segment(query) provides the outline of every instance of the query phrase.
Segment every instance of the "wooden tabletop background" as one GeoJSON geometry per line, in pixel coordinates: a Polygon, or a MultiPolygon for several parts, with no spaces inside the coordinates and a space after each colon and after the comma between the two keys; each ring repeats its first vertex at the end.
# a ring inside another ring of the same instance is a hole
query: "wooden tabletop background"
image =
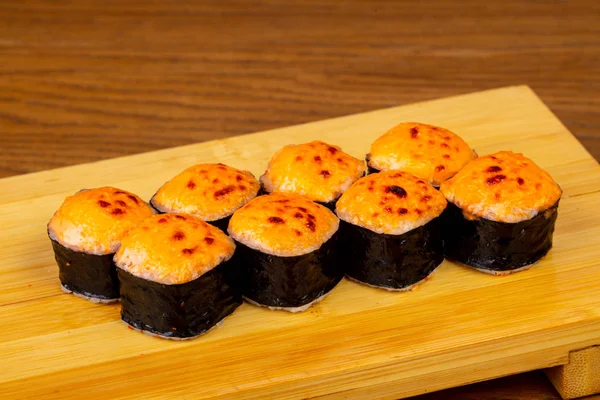
{"type": "MultiPolygon", "coordinates": [[[[0,178],[9,176],[241,134],[508,85],[529,84],[598,160],[600,153],[600,1],[456,1],[434,0],[425,2],[316,0],[312,1],[200,1],[120,0],[102,1],[0,0],[0,178]]],[[[560,399],[540,371],[422,396],[414,399],[560,399]]]]}

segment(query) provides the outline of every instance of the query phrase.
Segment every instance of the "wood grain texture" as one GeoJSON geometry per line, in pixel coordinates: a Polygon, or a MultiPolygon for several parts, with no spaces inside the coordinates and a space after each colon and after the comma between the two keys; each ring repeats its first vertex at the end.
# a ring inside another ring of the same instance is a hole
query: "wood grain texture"
{"type": "Polygon", "coordinates": [[[515,87],[427,102],[216,141],[3,179],[0,183],[0,309],[8,324],[0,325],[0,353],[11,367],[0,371],[0,397],[36,397],[78,398],[92,391],[109,398],[152,396],[163,398],[189,396],[195,398],[398,398],[566,363],[569,351],[600,344],[600,289],[597,284],[600,215],[594,206],[600,201],[600,166],[527,87],[515,87]],[[551,173],[564,189],[555,236],[555,245],[549,256],[529,271],[498,279],[444,261],[433,278],[414,293],[390,293],[344,281],[322,302],[300,315],[264,310],[245,304],[220,327],[199,339],[181,343],[152,338],[128,330],[118,319],[118,305],[100,306],[61,293],[44,225],[65,196],[85,186],[115,185],[149,198],[164,181],[192,163],[219,161],[260,174],[274,151],[284,145],[318,138],[343,145],[345,150],[358,157],[365,154],[371,141],[398,120],[425,120],[458,131],[481,154],[508,148],[524,152],[551,173]]]}
{"type": "Polygon", "coordinates": [[[497,2],[432,0],[427,2],[318,0],[312,1],[232,1],[72,0],[68,1],[26,0],[0,2],[0,147],[0,177],[231,136],[435,98],[514,84],[529,84],[596,157],[600,158],[600,22],[600,2],[584,0],[553,2],[512,0],[497,2]]]}
{"type": "Polygon", "coordinates": [[[546,374],[561,395],[563,399],[572,399],[597,393],[600,393],[600,346],[594,346],[589,348],[572,351],[569,356],[569,363],[563,366],[553,367],[545,370],[546,374]]]}

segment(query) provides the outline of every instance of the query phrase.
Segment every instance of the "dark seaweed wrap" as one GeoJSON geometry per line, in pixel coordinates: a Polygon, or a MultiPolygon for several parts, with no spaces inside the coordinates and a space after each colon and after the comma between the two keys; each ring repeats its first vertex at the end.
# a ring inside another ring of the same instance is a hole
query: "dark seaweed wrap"
{"type": "MultiPolygon", "coordinates": [[[[227,230],[229,222],[230,219],[232,214],[230,215],[217,220],[211,221],[205,221],[205,222],[214,226],[220,229],[226,234],[227,234],[227,230]]],[[[157,214],[165,214],[165,212],[163,212],[157,209],[152,203],[152,201],[149,202],[150,206],[154,209],[157,214]]]]}
{"type": "Polygon", "coordinates": [[[514,270],[535,263],[548,253],[552,245],[552,238],[557,216],[558,202],[548,209],[541,212],[531,219],[515,223],[506,223],[493,221],[482,218],[471,220],[465,218],[460,208],[449,202],[443,215],[444,223],[445,257],[473,267],[498,272],[514,270]]]}
{"type": "Polygon", "coordinates": [[[115,265],[113,261],[114,253],[103,255],[98,255],[75,251],[64,246],[55,240],[51,239],[56,261],[59,268],[59,278],[63,287],[71,292],[102,300],[114,300],[119,298],[119,283],[115,265]]]}
{"type": "Polygon", "coordinates": [[[339,199],[339,195],[337,198],[328,202],[315,202],[325,207],[331,211],[335,213],[335,209],[338,198],[339,199]]]}
{"type": "Polygon", "coordinates": [[[135,328],[156,334],[164,337],[185,339],[197,336],[207,331],[232,312],[242,303],[241,295],[232,283],[233,279],[231,260],[221,264],[194,280],[184,284],[167,285],[144,279],[118,268],[118,274],[121,286],[121,317],[123,321],[135,328]]]}
{"type": "Polygon", "coordinates": [[[346,276],[369,285],[393,289],[402,289],[407,288],[424,279],[443,261],[443,246],[441,230],[442,225],[441,218],[437,217],[426,224],[403,234],[398,235],[380,234],[359,226],[354,225],[342,220],[340,224],[341,240],[343,244],[342,256],[346,269],[346,276]]]}
{"type": "Polygon", "coordinates": [[[230,219],[231,219],[232,214],[230,215],[217,220],[211,221],[204,221],[220,229],[227,235],[228,233],[227,231],[230,219]]]}
{"type": "Polygon", "coordinates": [[[259,304],[271,307],[294,308],[303,306],[326,294],[334,288],[344,276],[344,269],[338,258],[337,246],[338,231],[318,249],[310,253],[298,256],[284,257],[266,254],[237,242],[236,249],[233,259],[240,274],[240,286],[245,297],[259,304]]]}

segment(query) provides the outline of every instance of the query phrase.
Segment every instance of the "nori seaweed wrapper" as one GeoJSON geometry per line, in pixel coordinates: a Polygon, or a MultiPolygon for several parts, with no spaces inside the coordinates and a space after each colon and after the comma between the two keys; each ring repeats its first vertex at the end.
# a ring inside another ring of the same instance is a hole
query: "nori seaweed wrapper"
{"type": "Polygon", "coordinates": [[[240,278],[239,282],[243,296],[255,302],[265,306],[273,307],[294,308],[303,306],[321,297],[333,289],[343,277],[344,269],[338,257],[338,231],[318,249],[310,253],[298,256],[284,257],[266,254],[237,242],[236,251],[233,257],[240,278]]]}
{"type": "Polygon", "coordinates": [[[59,278],[63,287],[71,292],[92,298],[96,298],[102,300],[114,300],[119,298],[119,283],[115,265],[113,259],[114,253],[103,255],[90,254],[73,250],[66,247],[51,238],[56,261],[59,268],[59,278]]]}
{"type": "Polygon", "coordinates": [[[541,212],[531,219],[515,223],[507,223],[488,220],[484,218],[479,218],[472,220],[465,218],[461,209],[449,201],[443,215],[444,225],[445,256],[466,265],[481,269],[498,272],[514,270],[535,263],[547,254],[552,246],[552,240],[557,214],[558,202],[548,209],[541,212]]]}
{"type": "Polygon", "coordinates": [[[222,230],[226,235],[228,234],[227,230],[231,217],[233,214],[230,215],[217,220],[211,221],[204,221],[222,230]]]}
{"type": "Polygon", "coordinates": [[[234,280],[231,260],[221,264],[194,280],[183,284],[167,285],[141,278],[119,268],[118,274],[121,285],[121,319],[134,328],[153,333],[163,337],[184,339],[194,337],[206,332],[231,313],[242,303],[241,295],[238,289],[232,284],[234,280]]]}
{"type": "Polygon", "coordinates": [[[354,225],[342,220],[340,222],[341,239],[344,249],[342,253],[347,276],[361,282],[374,286],[395,289],[402,289],[407,288],[421,281],[431,274],[443,260],[443,246],[441,229],[442,225],[441,218],[437,217],[426,224],[410,231],[399,235],[380,234],[359,226],[354,225]]]}
{"type": "MultiPolygon", "coordinates": [[[[214,226],[220,229],[226,234],[227,234],[227,230],[229,222],[230,219],[233,214],[234,213],[230,214],[230,215],[217,220],[209,221],[205,221],[205,222],[214,226]]],[[[166,213],[159,210],[155,207],[153,206],[152,202],[149,202],[150,206],[154,209],[157,214],[164,214],[166,213]]]]}
{"type": "Polygon", "coordinates": [[[336,203],[340,196],[337,197],[337,198],[328,202],[315,202],[325,207],[331,211],[335,213],[335,211],[336,203]]]}

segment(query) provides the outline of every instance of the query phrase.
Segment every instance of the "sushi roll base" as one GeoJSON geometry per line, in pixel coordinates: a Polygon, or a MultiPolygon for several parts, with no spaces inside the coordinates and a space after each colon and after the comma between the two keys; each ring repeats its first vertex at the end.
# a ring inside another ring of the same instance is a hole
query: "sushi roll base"
{"type": "Polygon", "coordinates": [[[444,244],[446,257],[452,260],[486,273],[497,275],[504,275],[524,270],[541,259],[548,253],[552,246],[553,233],[557,216],[558,202],[553,206],[530,219],[513,223],[500,222],[488,220],[484,218],[465,218],[461,209],[450,202],[443,215],[445,235],[444,244]]]}
{"type": "Polygon", "coordinates": [[[465,267],[477,270],[477,271],[496,276],[506,276],[511,275],[518,272],[526,271],[532,268],[537,262],[520,268],[504,271],[496,271],[488,269],[472,267],[469,266],[461,263],[461,265],[465,265],[465,267]]]}
{"type": "Polygon", "coordinates": [[[224,324],[224,319],[223,319],[217,323],[213,326],[207,330],[195,336],[184,337],[180,337],[166,336],[146,330],[137,328],[135,326],[131,325],[123,320],[121,320],[128,328],[132,330],[152,337],[156,337],[169,340],[178,341],[184,341],[194,339],[200,336],[206,335],[209,332],[215,328],[220,326],[224,324]]]}
{"type": "Polygon", "coordinates": [[[343,279],[344,271],[337,254],[337,232],[318,249],[307,254],[297,256],[287,257],[265,254],[239,243],[233,258],[240,276],[239,284],[245,298],[255,304],[272,309],[295,312],[307,310],[310,305],[317,302],[334,288],[343,279]]]}
{"type": "Polygon", "coordinates": [[[278,310],[290,312],[292,313],[303,312],[310,308],[311,306],[320,302],[330,293],[328,292],[314,300],[302,306],[296,307],[282,307],[272,306],[261,304],[249,298],[244,296],[244,300],[253,305],[258,307],[262,307],[267,308],[270,310],[278,311],[278,310]]]}
{"type": "Polygon", "coordinates": [[[59,268],[59,277],[63,291],[96,303],[109,303],[119,301],[119,284],[115,265],[113,261],[113,254],[99,255],[75,251],[64,246],[53,239],[51,239],[56,261],[59,268]]]}
{"type": "Polygon", "coordinates": [[[74,292],[73,291],[68,289],[63,285],[61,283],[61,289],[64,293],[68,294],[72,294],[76,297],[84,299],[90,301],[91,303],[102,304],[111,304],[120,301],[120,298],[110,299],[103,299],[95,297],[89,296],[74,292]]]}
{"type": "Polygon", "coordinates": [[[424,225],[405,233],[397,235],[378,234],[368,229],[353,225],[342,220],[340,224],[340,234],[346,250],[343,257],[346,268],[346,276],[354,281],[374,287],[395,291],[406,291],[426,280],[443,261],[443,249],[441,229],[441,219],[437,217],[424,225]]]}
{"type": "Polygon", "coordinates": [[[408,286],[401,288],[395,288],[391,287],[374,285],[360,281],[350,276],[346,275],[346,279],[356,283],[376,289],[383,289],[392,292],[400,292],[415,291],[421,285],[432,278],[438,268],[435,268],[429,275],[420,281],[408,286]]]}
{"type": "Polygon", "coordinates": [[[207,332],[235,310],[242,302],[240,293],[231,285],[232,264],[228,261],[221,264],[194,280],[184,284],[167,285],[144,279],[131,274],[124,270],[118,269],[119,278],[121,283],[121,319],[133,328],[152,335],[156,335],[169,339],[180,340],[194,338],[207,332]]]}

